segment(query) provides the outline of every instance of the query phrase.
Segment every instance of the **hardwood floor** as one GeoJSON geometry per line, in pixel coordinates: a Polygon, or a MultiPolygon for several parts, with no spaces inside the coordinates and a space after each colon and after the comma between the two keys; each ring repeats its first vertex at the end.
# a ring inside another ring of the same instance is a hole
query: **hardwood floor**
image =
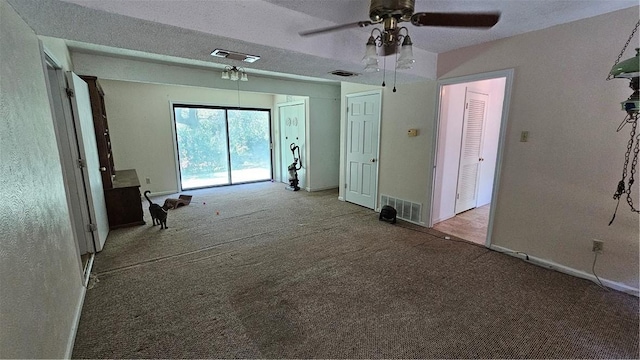
{"type": "Polygon", "coordinates": [[[486,241],[487,233],[487,228],[489,216],[490,204],[458,214],[452,218],[438,223],[433,226],[434,229],[472,242],[484,245],[486,241]]]}

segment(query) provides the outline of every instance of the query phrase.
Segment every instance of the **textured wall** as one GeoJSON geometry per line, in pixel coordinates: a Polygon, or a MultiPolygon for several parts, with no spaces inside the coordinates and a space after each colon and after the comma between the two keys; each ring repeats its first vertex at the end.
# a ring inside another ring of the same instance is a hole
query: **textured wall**
{"type": "MultiPolygon", "coordinates": [[[[640,8],[635,7],[478,46],[442,54],[439,58],[439,71],[442,77],[448,78],[509,68],[514,68],[515,72],[493,233],[493,244],[530,255],[590,274],[594,256],[591,250],[593,237],[604,240],[604,251],[597,261],[596,272],[601,277],[638,290],[639,216],[630,212],[625,200],[621,201],[616,220],[612,226],[607,226],[616,204],[612,197],[620,176],[630,129],[616,133],[616,128],[625,115],[618,104],[631,94],[627,80],[604,80],[638,19],[640,8]],[[519,142],[520,131],[530,131],[529,143],[519,142]]],[[[637,34],[622,59],[631,57],[638,38],[637,34]]],[[[638,195],[638,186],[632,191],[638,195]]]]}
{"type": "Polygon", "coordinates": [[[0,94],[0,196],[3,200],[0,209],[0,304],[0,358],[59,358],[65,356],[82,287],[76,246],[72,233],[43,68],[37,37],[5,0],[0,1],[0,94]]]}

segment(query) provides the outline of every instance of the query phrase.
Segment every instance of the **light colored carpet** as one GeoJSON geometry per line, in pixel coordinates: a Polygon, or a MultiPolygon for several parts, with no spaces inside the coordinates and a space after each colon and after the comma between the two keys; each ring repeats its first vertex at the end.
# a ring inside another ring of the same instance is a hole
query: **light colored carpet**
{"type": "MultiPolygon", "coordinates": [[[[111,231],[104,250],[96,256],[93,272],[99,281],[87,293],[73,354],[73,358],[638,358],[638,298],[614,291],[606,291],[591,282],[548,270],[470,243],[442,239],[439,232],[400,221],[395,225],[379,221],[376,212],[337,200],[337,190],[313,193],[285,191],[283,184],[263,183],[186,192],[194,196],[191,205],[170,211],[167,231],[152,226],[146,211],[146,226],[111,231]]],[[[153,200],[162,205],[164,196],[153,200]]]]}

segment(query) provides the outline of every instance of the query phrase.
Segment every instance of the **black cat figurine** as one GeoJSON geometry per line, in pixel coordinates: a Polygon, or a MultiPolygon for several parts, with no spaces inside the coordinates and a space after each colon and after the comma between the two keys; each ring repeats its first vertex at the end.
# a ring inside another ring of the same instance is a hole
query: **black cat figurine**
{"type": "Polygon", "coordinates": [[[151,192],[148,190],[143,193],[145,197],[149,203],[149,211],[152,218],[153,226],[157,225],[157,224],[161,225],[161,229],[167,229],[166,221],[167,219],[167,212],[159,205],[154,203],[149,199],[148,194],[151,192]]]}

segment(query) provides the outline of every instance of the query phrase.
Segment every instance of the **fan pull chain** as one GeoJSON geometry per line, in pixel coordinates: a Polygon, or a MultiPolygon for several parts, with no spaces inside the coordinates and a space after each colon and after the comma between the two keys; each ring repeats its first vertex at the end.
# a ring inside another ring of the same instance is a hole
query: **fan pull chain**
{"type": "Polygon", "coordinates": [[[386,86],[385,82],[386,74],[386,57],[383,57],[383,78],[382,87],[384,87],[386,86]]]}
{"type": "Polygon", "coordinates": [[[398,53],[396,50],[395,55],[395,62],[396,66],[394,68],[394,82],[393,91],[395,94],[396,90],[396,82],[397,64],[398,53]]]}

